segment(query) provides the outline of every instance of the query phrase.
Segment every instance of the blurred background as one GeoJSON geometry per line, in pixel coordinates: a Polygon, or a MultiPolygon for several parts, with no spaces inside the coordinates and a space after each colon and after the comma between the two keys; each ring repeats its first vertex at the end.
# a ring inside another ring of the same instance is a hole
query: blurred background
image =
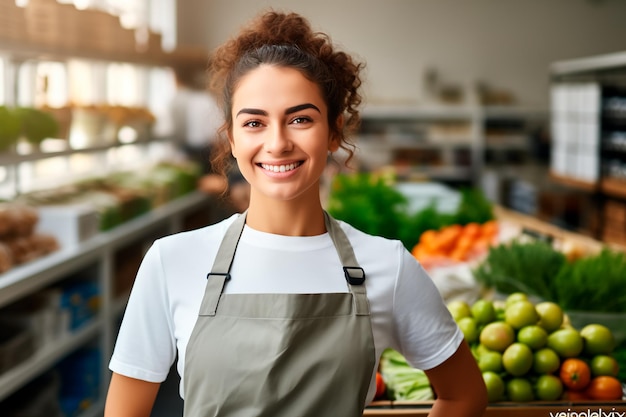
{"type": "MultiPolygon", "coordinates": [[[[442,255],[416,249],[422,232],[454,223],[501,221],[500,237],[527,232],[568,248],[571,256],[591,255],[606,245],[623,251],[626,241],[626,2],[619,0],[494,1],[490,0],[319,0],[314,2],[231,0],[0,0],[0,414],[14,416],[101,415],[108,376],[106,365],[136,270],[146,248],[159,236],[212,223],[246,207],[247,187],[235,171],[227,180],[231,190],[222,198],[225,182],[213,175],[207,160],[221,115],[207,90],[205,70],[210,53],[256,14],[269,8],[299,12],[346,50],[365,63],[362,125],[355,140],[358,150],[351,169],[342,168],[340,154],[325,178],[325,201],[332,214],[371,232],[401,239],[426,266],[437,267],[442,255]],[[350,201],[351,192],[372,200],[350,201]],[[332,187],[339,180],[344,193],[332,187]]],[[[473,277],[470,282],[443,280],[440,288],[448,296],[461,288],[468,302],[482,296],[473,277]]],[[[175,376],[170,391],[158,408],[166,414],[177,409],[175,376]]],[[[477,258],[446,254],[445,266],[452,259],[476,267],[477,258]]]]}

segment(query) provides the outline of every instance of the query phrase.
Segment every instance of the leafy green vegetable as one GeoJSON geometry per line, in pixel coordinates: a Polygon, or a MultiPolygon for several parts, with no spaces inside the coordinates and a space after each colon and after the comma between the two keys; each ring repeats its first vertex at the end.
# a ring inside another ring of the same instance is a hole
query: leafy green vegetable
{"type": "Polygon", "coordinates": [[[0,106],[0,151],[6,150],[16,143],[21,131],[21,122],[13,110],[5,106],[0,106]]]}
{"type": "Polygon", "coordinates": [[[475,188],[464,188],[460,190],[461,194],[461,201],[455,215],[455,223],[463,225],[473,222],[480,223],[484,223],[495,218],[493,211],[493,205],[485,196],[481,189],[475,188]]]}
{"type": "Polygon", "coordinates": [[[542,241],[523,242],[518,240],[514,240],[508,244],[501,244],[490,248],[487,258],[476,267],[473,272],[477,281],[488,287],[492,287],[502,293],[508,294],[513,292],[522,291],[546,300],[555,300],[556,296],[555,282],[554,278],[567,262],[565,255],[553,248],[549,243],[542,241]]]}
{"type": "Polygon", "coordinates": [[[341,174],[335,177],[333,182],[327,208],[329,214],[338,219],[345,221],[364,232],[389,238],[398,238],[401,230],[407,222],[408,201],[406,197],[386,182],[383,178],[364,173],[348,175],[341,174]]]}
{"type": "Polygon", "coordinates": [[[473,270],[476,281],[505,294],[521,291],[558,304],[565,310],[616,313],[626,313],[626,254],[606,248],[597,254],[582,258],[570,263],[564,254],[553,248],[549,242],[538,240],[527,242],[517,240],[507,244],[502,244],[491,248],[485,260],[473,270]]]}
{"type": "Polygon", "coordinates": [[[387,396],[390,400],[423,401],[435,399],[429,380],[424,371],[411,367],[403,356],[398,352],[392,349],[387,349],[381,354],[380,365],[380,371],[386,384],[387,396]]]}
{"type": "Polygon", "coordinates": [[[22,133],[29,142],[33,144],[39,144],[45,139],[55,137],[58,133],[59,129],[59,125],[56,119],[49,113],[33,108],[26,107],[16,108],[15,111],[21,121],[22,133]]]}
{"type": "Polygon", "coordinates": [[[554,278],[554,297],[565,310],[589,311],[619,313],[626,312],[626,253],[619,252],[606,248],[597,254],[579,259],[574,262],[565,265],[554,278]]]}
{"type": "Polygon", "coordinates": [[[413,213],[409,209],[408,198],[393,186],[393,181],[370,173],[359,173],[357,174],[340,174],[335,177],[332,184],[327,207],[328,212],[335,218],[342,220],[367,233],[400,240],[407,249],[411,250],[418,241],[422,233],[426,231],[457,223],[462,225],[472,222],[482,223],[494,218],[491,204],[479,189],[462,189],[460,205],[454,213],[443,213],[438,211],[434,200],[423,209],[413,213]]]}

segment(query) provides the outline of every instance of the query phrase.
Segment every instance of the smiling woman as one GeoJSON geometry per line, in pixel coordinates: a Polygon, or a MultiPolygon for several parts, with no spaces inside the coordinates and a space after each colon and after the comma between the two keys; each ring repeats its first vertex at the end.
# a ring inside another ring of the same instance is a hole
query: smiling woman
{"type": "MultiPolygon", "coordinates": [[[[241,78],[233,98],[233,126],[229,133],[229,139],[232,155],[236,158],[239,169],[251,186],[250,203],[260,198],[279,207],[285,204],[296,205],[304,208],[320,207],[319,179],[325,169],[328,152],[337,149],[337,141],[330,137],[327,116],[327,107],[317,85],[306,78],[296,69],[263,64],[241,78]]],[[[266,222],[249,210],[248,224],[252,226],[257,219],[266,222]]],[[[319,223],[319,229],[307,233],[313,235],[324,233],[323,224],[319,223]]],[[[256,228],[261,230],[268,229],[269,225],[257,224],[256,228]]],[[[308,218],[311,213],[304,212],[308,218]]]]}
{"type": "Polygon", "coordinates": [[[221,129],[223,149],[213,163],[222,169],[232,155],[251,189],[248,210],[208,227],[159,239],[149,250],[138,273],[110,364],[113,374],[106,405],[105,417],[148,416],[158,389],[177,355],[185,416],[359,417],[376,392],[376,372],[381,353],[391,347],[402,353],[411,365],[424,370],[437,395],[430,416],[481,416],[488,400],[482,376],[463,336],[428,275],[400,241],[371,236],[333,218],[321,207],[320,182],[329,154],[343,148],[351,155],[353,148],[348,138],[359,119],[361,65],[335,47],[326,35],[314,32],[306,19],[296,14],[268,12],[215,52],[211,65],[212,86],[221,98],[225,122],[221,129]]]}

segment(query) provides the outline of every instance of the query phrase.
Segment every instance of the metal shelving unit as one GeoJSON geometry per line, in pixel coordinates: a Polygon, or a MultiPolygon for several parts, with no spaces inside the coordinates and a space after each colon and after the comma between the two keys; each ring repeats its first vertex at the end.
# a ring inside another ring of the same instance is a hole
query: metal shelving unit
{"type": "MultiPolygon", "coordinates": [[[[80,413],[82,417],[93,417],[102,415],[109,376],[107,365],[112,351],[119,319],[126,305],[129,293],[115,288],[116,262],[125,262],[115,256],[128,247],[144,250],[157,237],[183,230],[191,223],[197,223],[198,213],[204,219],[214,219],[216,199],[200,192],[194,192],[164,204],[141,216],[71,247],[66,247],[46,256],[15,267],[0,275],[0,308],[4,308],[33,294],[66,281],[71,276],[78,273],[89,275],[89,280],[98,283],[100,303],[96,316],[74,331],[35,351],[33,355],[0,375],[0,401],[5,400],[69,355],[86,346],[98,346],[101,356],[100,398],[80,413]]],[[[153,45],[143,51],[133,51],[128,42],[117,42],[113,47],[101,49],[88,46],[89,42],[102,41],[105,37],[91,32],[91,28],[81,35],[80,46],[73,46],[68,42],[69,30],[58,34],[58,38],[42,37],[35,39],[29,36],[8,36],[3,26],[0,30],[0,57],[3,61],[1,85],[4,89],[6,105],[16,105],[19,96],[17,74],[24,63],[44,61],[65,62],[77,59],[92,63],[97,66],[107,63],[123,63],[146,69],[184,65],[205,66],[209,54],[204,49],[182,45],[169,53],[153,45]]],[[[53,151],[34,150],[28,153],[6,152],[0,154],[0,172],[6,175],[3,181],[6,189],[2,197],[10,198],[28,190],[18,172],[18,168],[53,159],[89,158],[90,166],[101,168],[107,164],[105,171],[128,165],[128,154],[142,149],[130,162],[136,167],[147,163],[152,156],[162,160],[163,149],[171,150],[169,137],[135,142],[130,144],[110,143],[72,150],[69,144],[53,151]]],[[[22,9],[2,9],[1,15],[9,12],[23,14],[22,9]]],[[[76,22],[60,19],[64,28],[76,22]]],[[[73,173],[68,170],[63,174],[69,178],[73,173]]],[[[45,18],[57,17],[45,12],[45,18]]],[[[69,9],[49,2],[51,6],[69,9]]],[[[76,17],[80,11],[71,10],[76,17]]]]}
{"type": "Polygon", "coordinates": [[[591,236],[608,243],[626,244],[626,224],[623,219],[626,215],[626,176],[615,175],[610,166],[615,164],[622,169],[626,169],[626,150],[612,149],[609,145],[611,138],[626,135],[626,113],[622,112],[620,117],[614,117],[608,103],[616,99],[626,103],[626,51],[555,62],[550,67],[550,76],[553,88],[552,130],[554,139],[551,178],[553,182],[574,192],[585,193],[592,204],[592,212],[585,216],[592,219],[587,231],[591,236]],[[579,158],[578,169],[571,170],[576,165],[575,158],[579,158]],[[579,175],[581,170],[586,175],[579,175]]]}
{"type": "MultiPolygon", "coordinates": [[[[149,245],[156,235],[161,235],[183,230],[185,217],[200,210],[210,211],[214,204],[213,198],[199,191],[179,198],[144,215],[91,238],[78,246],[65,248],[48,256],[12,269],[0,275],[0,308],[62,280],[70,274],[90,265],[97,264],[98,275],[101,291],[101,306],[98,315],[75,332],[61,338],[39,350],[29,359],[0,375],[0,401],[4,399],[44,372],[61,359],[94,339],[99,338],[103,359],[102,398],[104,398],[108,377],[106,363],[112,352],[118,317],[123,311],[128,295],[114,296],[112,286],[114,280],[113,271],[113,257],[116,250],[134,242],[144,241],[144,245],[149,245]]],[[[93,407],[102,407],[104,402],[97,402],[93,407]]],[[[97,415],[101,410],[89,410],[97,415]]]]}
{"type": "Polygon", "coordinates": [[[512,134],[506,133],[492,141],[487,128],[488,122],[515,120],[523,125],[528,122],[543,123],[548,120],[548,111],[540,108],[513,106],[482,106],[474,103],[473,105],[445,105],[367,106],[362,113],[362,127],[359,137],[359,146],[374,157],[374,161],[365,161],[371,166],[377,164],[392,163],[395,157],[414,153],[418,155],[429,152],[439,158],[434,165],[422,164],[418,159],[412,168],[414,174],[445,182],[467,182],[475,186],[479,186],[484,169],[488,166],[485,152],[498,153],[508,152],[529,153],[531,149],[530,137],[524,125],[512,134]],[[452,130],[446,132],[446,126],[452,126],[452,130]],[[439,132],[435,129],[438,125],[442,127],[439,132]],[[454,131],[455,125],[461,127],[454,131]]]}

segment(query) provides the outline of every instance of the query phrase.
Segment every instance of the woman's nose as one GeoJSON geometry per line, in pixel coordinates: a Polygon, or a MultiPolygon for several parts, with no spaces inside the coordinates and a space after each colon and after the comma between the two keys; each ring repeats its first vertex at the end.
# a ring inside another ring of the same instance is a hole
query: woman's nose
{"type": "Polygon", "coordinates": [[[284,127],[279,125],[267,130],[267,136],[264,145],[266,151],[272,153],[282,153],[288,151],[292,149],[292,144],[289,139],[287,131],[284,127]]]}

